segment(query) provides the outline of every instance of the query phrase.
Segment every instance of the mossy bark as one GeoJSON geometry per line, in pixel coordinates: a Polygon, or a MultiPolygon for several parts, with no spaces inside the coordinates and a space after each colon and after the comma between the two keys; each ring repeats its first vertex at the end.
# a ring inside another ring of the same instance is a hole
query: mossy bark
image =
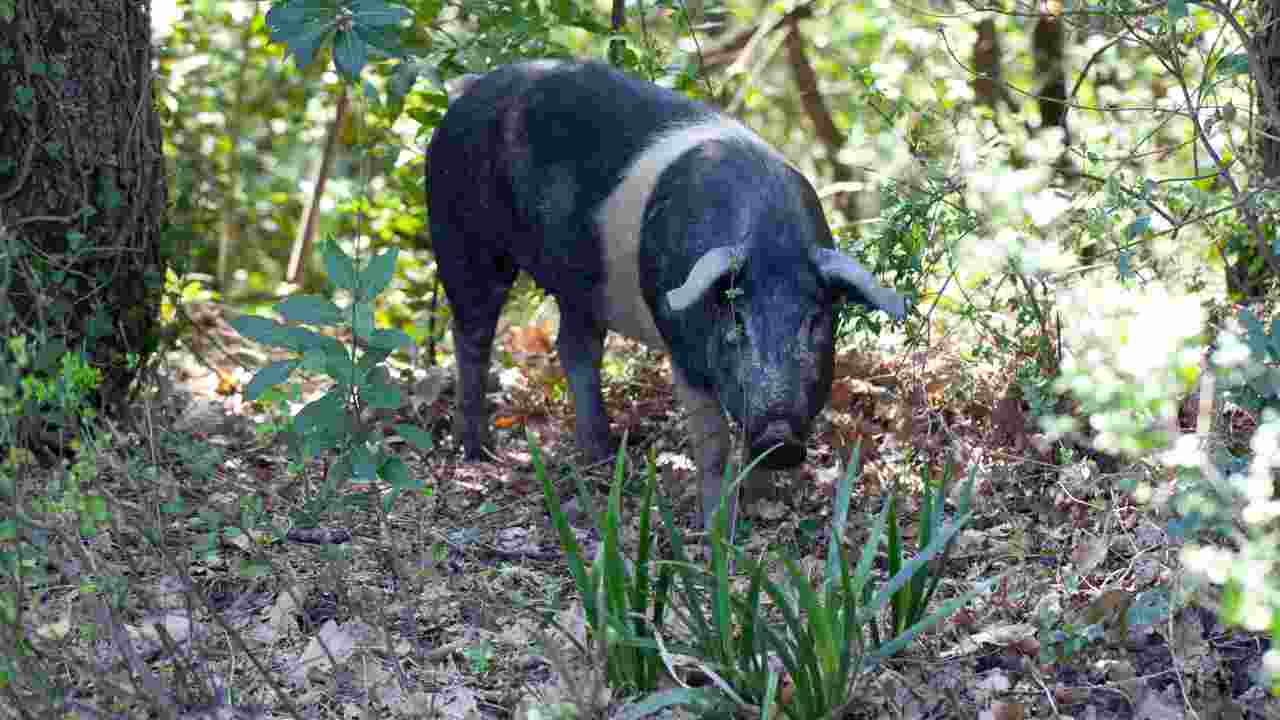
{"type": "MultiPolygon", "coordinates": [[[[13,20],[0,19],[0,330],[5,338],[20,335],[47,350],[38,361],[58,361],[57,348],[83,353],[103,378],[96,399],[104,409],[118,408],[157,343],[157,313],[164,280],[161,236],[167,200],[160,125],[153,93],[153,54],[148,0],[17,0],[13,20]]],[[[54,370],[37,366],[23,372],[54,370]]]]}

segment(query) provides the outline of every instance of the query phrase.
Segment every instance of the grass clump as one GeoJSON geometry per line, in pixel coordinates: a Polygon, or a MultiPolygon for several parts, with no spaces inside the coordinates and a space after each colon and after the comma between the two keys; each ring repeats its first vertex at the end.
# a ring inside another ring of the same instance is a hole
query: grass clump
{"type": "Polygon", "coordinates": [[[621,495],[625,474],[623,451],[619,451],[608,504],[597,520],[602,544],[593,562],[586,560],[531,438],[535,468],[573,580],[582,601],[591,647],[575,639],[579,651],[603,657],[608,684],[638,694],[628,711],[638,714],[671,705],[698,707],[703,714],[749,708],[763,717],[814,718],[840,717],[857,696],[858,682],[869,670],[909,645],[919,634],[959,609],[987,586],[983,583],[929,611],[951,540],[971,518],[972,475],[957,495],[957,517],[949,524],[943,516],[949,473],[937,484],[924,483],[920,540],[914,555],[906,551],[896,495],[886,500],[855,563],[843,544],[852,487],[859,465],[856,450],[838,489],[824,573],[814,583],[791,557],[780,558],[781,580],[769,576],[767,558],[754,558],[725,541],[729,519],[717,511],[710,533],[708,564],[695,563],[670,508],[655,494],[656,470],[652,458],[647,462],[634,553],[628,557],[621,544],[621,495]],[[676,657],[692,660],[708,683],[691,688],[674,670],[676,657]],[[887,576],[879,577],[873,563],[882,548],[887,556],[887,576]],[[659,538],[651,518],[661,516],[664,536],[659,538]],[[666,546],[668,559],[656,559],[659,544],[666,546]],[[745,588],[732,569],[741,568],[745,588]]]}

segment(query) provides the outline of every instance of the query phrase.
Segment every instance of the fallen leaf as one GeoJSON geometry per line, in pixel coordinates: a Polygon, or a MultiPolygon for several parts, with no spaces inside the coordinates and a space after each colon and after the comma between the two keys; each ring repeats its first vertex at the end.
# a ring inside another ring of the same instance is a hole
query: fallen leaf
{"type": "Polygon", "coordinates": [[[1072,562],[1078,569],[1081,574],[1089,573],[1106,559],[1109,548],[1109,539],[1105,537],[1090,538],[1082,536],[1071,553],[1072,562]]]}
{"type": "Polygon", "coordinates": [[[1026,715],[1026,709],[1023,704],[1014,702],[993,702],[991,709],[993,720],[1023,720],[1026,715]]]}

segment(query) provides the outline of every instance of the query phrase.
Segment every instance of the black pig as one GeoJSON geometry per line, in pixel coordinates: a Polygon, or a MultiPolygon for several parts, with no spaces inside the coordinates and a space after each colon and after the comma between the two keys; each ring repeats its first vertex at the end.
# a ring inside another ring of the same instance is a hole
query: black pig
{"type": "MultiPolygon", "coordinates": [[[[577,445],[593,460],[610,454],[609,420],[602,400],[600,372],[606,330],[613,330],[670,353],[678,395],[690,415],[691,444],[700,477],[704,524],[718,504],[729,445],[725,409],[742,425],[750,458],[772,449],[763,466],[774,470],[801,464],[812,420],[829,398],[833,369],[833,306],[847,300],[903,317],[904,299],[880,285],[854,260],[836,250],[817,195],[805,177],[746,127],[703,104],[597,63],[540,60],[506,67],[468,81],[434,133],[428,152],[430,227],[441,279],[454,312],[454,332],[460,380],[460,427],[467,458],[480,458],[489,437],[485,385],[496,325],[509,289],[521,268],[558,301],[561,322],[556,346],[575,401],[577,445]]],[[[761,493],[768,478],[751,478],[745,486],[761,493]]]]}

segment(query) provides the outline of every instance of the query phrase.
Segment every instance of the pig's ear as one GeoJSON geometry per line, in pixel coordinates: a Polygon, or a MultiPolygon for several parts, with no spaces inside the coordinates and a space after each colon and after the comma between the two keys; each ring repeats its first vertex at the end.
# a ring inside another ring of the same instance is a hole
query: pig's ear
{"type": "Polygon", "coordinates": [[[825,283],[838,293],[844,293],[846,302],[857,302],[870,308],[883,310],[896,319],[902,319],[905,315],[906,305],[904,299],[897,293],[880,285],[870,273],[860,264],[851,258],[837,251],[823,248],[814,250],[814,260],[825,283]]]}
{"type": "Polygon", "coordinates": [[[680,312],[696,303],[714,286],[719,279],[741,268],[746,256],[745,246],[740,245],[712,248],[698,259],[690,270],[683,284],[667,293],[667,301],[673,311],[680,312]]]}

